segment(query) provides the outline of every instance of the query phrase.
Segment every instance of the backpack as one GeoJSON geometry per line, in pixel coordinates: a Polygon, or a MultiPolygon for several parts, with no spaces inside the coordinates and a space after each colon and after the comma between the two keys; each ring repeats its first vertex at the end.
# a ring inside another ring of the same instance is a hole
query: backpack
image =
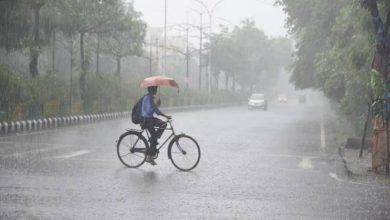
{"type": "Polygon", "coordinates": [[[133,106],[131,115],[131,119],[134,124],[140,124],[142,120],[142,104],[144,96],[140,98],[134,106],[133,106]]]}

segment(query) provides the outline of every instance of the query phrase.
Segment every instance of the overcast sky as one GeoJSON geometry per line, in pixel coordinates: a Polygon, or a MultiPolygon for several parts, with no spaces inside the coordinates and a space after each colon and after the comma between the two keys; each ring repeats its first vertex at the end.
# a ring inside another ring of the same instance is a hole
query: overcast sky
{"type": "MultiPolygon", "coordinates": [[[[222,24],[226,26],[239,25],[242,20],[249,18],[255,21],[258,28],[262,29],[266,35],[272,37],[283,36],[287,36],[287,32],[284,27],[286,16],[280,7],[275,7],[273,4],[274,0],[225,0],[217,6],[213,14],[213,25],[215,28],[218,24],[222,24]]],[[[199,14],[195,10],[200,10],[203,8],[194,0],[168,0],[168,26],[186,23],[188,18],[189,23],[197,25],[199,24],[199,14]]],[[[164,4],[165,0],[134,0],[134,6],[136,10],[142,12],[144,20],[152,27],[164,27],[164,4]]],[[[201,0],[210,8],[219,0],[201,0]]],[[[208,18],[204,17],[204,22],[208,24],[208,18]]],[[[214,31],[218,30],[216,27],[214,31]]]]}

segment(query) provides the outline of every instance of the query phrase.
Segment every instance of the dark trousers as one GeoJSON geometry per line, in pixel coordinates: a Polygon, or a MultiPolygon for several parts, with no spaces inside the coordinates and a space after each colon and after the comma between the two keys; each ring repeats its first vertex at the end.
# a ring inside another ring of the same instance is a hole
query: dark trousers
{"type": "Polygon", "coordinates": [[[159,139],[162,135],[164,131],[167,126],[167,123],[157,118],[144,118],[144,123],[143,127],[146,128],[149,132],[151,136],[150,139],[150,152],[151,154],[155,154],[156,153],[157,139],[159,139]]]}

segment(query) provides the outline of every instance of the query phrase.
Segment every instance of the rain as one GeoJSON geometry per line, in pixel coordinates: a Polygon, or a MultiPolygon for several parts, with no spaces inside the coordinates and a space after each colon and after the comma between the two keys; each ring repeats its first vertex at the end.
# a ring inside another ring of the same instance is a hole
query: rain
{"type": "Polygon", "coordinates": [[[0,0],[0,219],[301,219],[390,219],[390,100],[390,2],[378,0],[330,1],[312,0],[0,0]]]}

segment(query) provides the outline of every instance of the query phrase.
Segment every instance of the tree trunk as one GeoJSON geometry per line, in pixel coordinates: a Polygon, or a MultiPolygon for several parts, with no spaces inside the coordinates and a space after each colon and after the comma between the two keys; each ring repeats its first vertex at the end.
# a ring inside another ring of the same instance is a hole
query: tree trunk
{"type": "Polygon", "coordinates": [[[214,76],[214,84],[212,84],[214,89],[214,91],[218,91],[219,87],[219,74],[212,75],[214,76]]]}
{"type": "Polygon", "coordinates": [[[53,30],[52,35],[52,74],[55,74],[56,70],[55,72],[55,55],[56,47],[55,49],[56,45],[56,34],[55,30],[53,30]]]}
{"type": "Polygon", "coordinates": [[[80,59],[81,69],[84,73],[87,69],[87,67],[85,59],[84,46],[84,41],[85,33],[80,33],[80,59]]]}
{"type": "Polygon", "coordinates": [[[209,93],[210,89],[210,76],[209,78],[210,72],[209,67],[206,73],[206,89],[209,93]]]}
{"type": "Polygon", "coordinates": [[[80,56],[81,70],[79,82],[80,82],[80,95],[82,100],[84,104],[84,108],[85,110],[86,100],[86,75],[87,67],[85,59],[84,48],[84,39],[85,33],[80,33],[80,56]]]}
{"type": "Polygon", "coordinates": [[[97,44],[96,59],[96,74],[99,75],[99,70],[100,72],[99,68],[100,54],[100,34],[97,34],[97,44]]]}
{"type": "Polygon", "coordinates": [[[225,74],[225,88],[228,92],[229,88],[229,76],[226,72],[225,74]]]}
{"type": "Polygon", "coordinates": [[[69,114],[72,114],[72,102],[73,86],[73,52],[74,54],[73,49],[73,40],[72,42],[72,46],[70,50],[70,86],[69,103],[69,114]]]}
{"type": "Polygon", "coordinates": [[[121,58],[123,57],[117,57],[117,67],[115,75],[118,77],[120,77],[121,67],[121,58]]]}
{"type": "Polygon", "coordinates": [[[38,77],[38,74],[39,76],[37,65],[38,67],[39,51],[39,46],[32,45],[30,48],[30,62],[29,66],[30,72],[31,77],[34,78],[38,77]]]}
{"type": "Polygon", "coordinates": [[[236,81],[235,74],[232,74],[232,82],[233,80],[232,85],[232,90],[234,93],[236,86],[236,81]]]}
{"type": "Polygon", "coordinates": [[[30,48],[30,61],[29,68],[31,77],[34,78],[38,77],[39,74],[38,69],[39,49],[40,51],[39,43],[39,39],[40,19],[40,10],[44,3],[37,3],[34,1],[32,2],[33,16],[34,21],[33,24],[33,29],[32,27],[33,33],[33,39],[30,48]]]}

